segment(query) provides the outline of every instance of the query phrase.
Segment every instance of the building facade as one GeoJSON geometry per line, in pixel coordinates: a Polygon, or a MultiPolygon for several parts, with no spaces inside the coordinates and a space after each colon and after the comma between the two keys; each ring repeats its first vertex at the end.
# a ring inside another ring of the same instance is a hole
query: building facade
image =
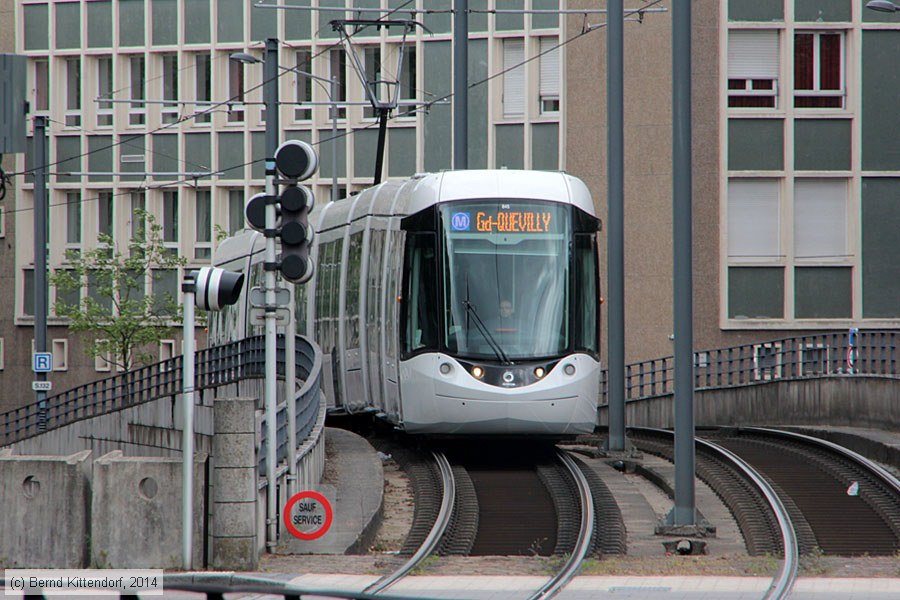
{"type": "MultiPolygon", "coordinates": [[[[384,176],[402,177],[451,167],[452,0],[292,0],[284,10],[267,9],[242,0],[23,0],[15,4],[16,51],[28,57],[28,88],[32,114],[49,118],[50,268],[65,268],[65,251],[91,249],[102,232],[124,246],[134,231],[136,209],[147,210],[162,226],[165,245],[188,260],[188,269],[208,264],[219,236],[244,226],[244,201],[263,190],[265,149],[262,66],[228,59],[234,52],[248,53],[262,60],[265,39],[279,39],[279,115],[281,138],[309,141],[320,153],[320,172],[310,181],[320,202],[329,198],[335,181],[339,198],[369,186],[373,179],[378,131],[376,115],[368,103],[351,51],[383,101],[396,91],[401,105],[392,112],[387,133],[384,176]],[[353,39],[348,49],[332,22],[337,19],[372,20],[380,17],[419,24],[348,28],[353,39]],[[349,11],[328,10],[343,6],[361,9],[349,11]]],[[[565,122],[560,73],[565,55],[557,49],[564,25],[559,15],[540,11],[557,8],[555,0],[506,1],[471,1],[469,56],[469,166],[547,169],[565,168],[565,122]],[[491,8],[506,6],[539,10],[533,14],[488,14],[491,8]]],[[[54,388],[59,389],[109,374],[109,362],[85,355],[83,339],[72,337],[52,309],[58,301],[74,302],[93,292],[88,286],[76,297],[62,298],[51,287],[48,342],[55,357],[54,388]]],[[[30,339],[33,320],[33,242],[31,236],[18,236],[15,246],[14,318],[9,329],[30,339]]],[[[33,181],[18,176],[15,225],[20,232],[32,227],[33,181]]],[[[157,270],[144,281],[146,294],[178,294],[182,270],[157,270]]],[[[162,359],[179,352],[180,342],[175,334],[155,350],[162,359]]],[[[30,365],[28,343],[7,354],[10,363],[30,365]]],[[[12,379],[8,369],[1,377],[28,397],[27,379],[12,379]]],[[[28,152],[17,160],[16,171],[27,173],[35,164],[28,152]]]]}
{"type": "MultiPolygon", "coordinates": [[[[865,8],[865,1],[772,0],[758,3],[738,0],[704,0],[692,3],[693,186],[694,336],[697,350],[772,340],[806,331],[894,328],[900,324],[900,251],[895,240],[900,222],[900,117],[895,109],[899,83],[894,61],[900,46],[900,18],[865,8]]],[[[649,15],[640,23],[625,23],[625,175],[626,355],[629,362],[671,354],[672,313],[671,18],[649,15]]],[[[605,38],[568,46],[566,75],[568,170],[587,179],[605,213],[605,121],[588,126],[591,111],[605,112],[605,38]],[[599,98],[598,107],[585,106],[585,97],[599,98]]]]}
{"type": "MultiPolygon", "coordinates": [[[[404,39],[402,26],[355,32],[351,49],[372,80],[398,80],[377,90],[382,97],[397,87],[403,106],[392,112],[387,139],[385,176],[398,177],[452,167],[452,0],[292,0],[284,10],[267,9],[237,0],[23,0],[15,5],[16,51],[28,55],[32,113],[50,117],[51,265],[62,266],[65,249],[89,248],[101,231],[127,240],[134,208],[147,208],[164,225],[166,243],[189,260],[189,268],[208,262],[219,234],[242,226],[244,200],[262,190],[265,116],[262,106],[262,67],[228,60],[235,51],[262,57],[263,39],[280,39],[280,107],[281,139],[306,139],[318,149],[322,168],[312,181],[318,199],[328,199],[336,179],[339,198],[372,184],[378,123],[331,20],[379,18],[416,20],[404,39]],[[332,135],[332,102],[337,102],[337,136],[332,135]],[[322,9],[353,5],[361,10],[340,13],[322,9]]],[[[692,3],[694,341],[698,350],[771,340],[808,331],[896,327],[900,322],[900,252],[893,233],[900,229],[900,117],[900,80],[893,62],[900,51],[900,17],[865,9],[865,0],[698,0],[692,3]]],[[[606,221],[606,40],[603,13],[549,14],[550,9],[603,9],[606,3],[589,0],[469,0],[469,167],[563,169],[586,180],[606,221]],[[527,14],[489,11],[515,8],[532,10],[527,14]]],[[[632,14],[625,23],[625,329],[627,362],[666,356],[672,353],[672,205],[671,13],[632,14]]],[[[2,385],[24,385],[27,373],[12,378],[11,363],[27,365],[27,352],[10,353],[12,335],[18,350],[30,339],[31,237],[5,238],[15,249],[14,285],[4,286],[14,318],[3,321],[7,353],[2,385]]],[[[53,351],[67,354],[63,381],[76,383],[102,375],[103,361],[88,360],[51,311],[53,351]]],[[[14,229],[31,230],[31,181],[18,177],[14,229]]],[[[180,271],[147,278],[147,293],[177,292],[180,271]]],[[[158,350],[161,358],[178,351],[175,337],[158,350]]],[[[625,9],[672,6],[639,0],[625,9]]],[[[27,171],[33,161],[20,156],[15,171],[27,171]]]]}

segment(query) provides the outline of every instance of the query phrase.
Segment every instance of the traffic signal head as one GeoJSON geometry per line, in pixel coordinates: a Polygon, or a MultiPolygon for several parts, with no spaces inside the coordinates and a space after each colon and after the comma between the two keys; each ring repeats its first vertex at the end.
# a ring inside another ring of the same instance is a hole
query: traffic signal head
{"type": "Polygon", "coordinates": [[[295,283],[305,283],[314,275],[314,267],[310,254],[314,232],[307,218],[314,207],[314,196],[310,189],[296,183],[312,176],[318,168],[318,156],[309,144],[296,140],[288,140],[279,146],[275,154],[276,168],[289,182],[278,198],[278,210],[280,222],[277,233],[281,240],[282,253],[278,266],[284,278],[295,283]]]}
{"type": "Polygon", "coordinates": [[[194,272],[195,302],[197,307],[203,310],[217,311],[228,305],[236,303],[240,295],[244,278],[244,274],[213,267],[204,267],[194,272]]]}
{"type": "Polygon", "coordinates": [[[279,229],[279,236],[281,240],[282,253],[279,268],[285,278],[295,283],[304,283],[312,277],[314,270],[314,265],[309,255],[314,234],[314,230],[308,221],[308,216],[314,204],[314,197],[311,191],[305,186],[290,185],[285,188],[280,197],[280,209],[281,225],[279,229]]]}

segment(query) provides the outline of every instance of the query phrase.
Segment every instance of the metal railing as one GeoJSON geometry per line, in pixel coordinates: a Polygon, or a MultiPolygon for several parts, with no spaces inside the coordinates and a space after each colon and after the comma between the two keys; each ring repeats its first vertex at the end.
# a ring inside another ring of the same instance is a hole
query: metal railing
{"type": "MultiPolygon", "coordinates": [[[[48,397],[43,407],[37,402],[0,414],[1,446],[8,445],[75,422],[99,416],[159,399],[179,395],[182,390],[182,356],[173,358],[89,383],[48,397]]],[[[201,350],[196,353],[196,390],[202,390],[264,376],[264,336],[254,336],[238,341],[201,350]]],[[[297,377],[306,381],[296,396],[298,439],[303,439],[311,430],[315,422],[320,395],[321,357],[317,346],[305,338],[298,336],[296,346],[297,377]]],[[[278,456],[280,461],[288,454],[286,428],[287,412],[283,403],[278,413],[278,420],[285,432],[278,435],[278,456]]],[[[278,340],[279,373],[284,373],[284,335],[279,335],[278,340]]]]}
{"type": "MultiPolygon", "coordinates": [[[[900,332],[879,330],[863,331],[845,331],[797,336],[694,353],[694,380],[696,389],[736,387],[773,381],[840,375],[862,374],[897,378],[897,347],[900,340],[900,332]]],[[[669,394],[674,390],[674,357],[669,356],[625,365],[626,401],[669,394]]],[[[603,371],[601,385],[602,395],[601,404],[607,404],[607,371],[603,371]]]]}
{"type": "MultiPolygon", "coordinates": [[[[311,433],[315,425],[321,398],[320,382],[321,364],[321,353],[316,346],[308,343],[302,344],[296,343],[295,362],[297,369],[297,377],[304,380],[304,384],[294,396],[296,439],[303,440],[311,433]]],[[[288,459],[289,445],[288,421],[289,415],[286,403],[279,405],[276,415],[276,437],[277,441],[276,464],[282,464],[288,459]]],[[[260,446],[257,454],[258,460],[258,471],[262,477],[266,472],[267,440],[267,427],[262,419],[260,446]]],[[[279,373],[283,375],[284,353],[283,336],[278,336],[279,373]]]]}

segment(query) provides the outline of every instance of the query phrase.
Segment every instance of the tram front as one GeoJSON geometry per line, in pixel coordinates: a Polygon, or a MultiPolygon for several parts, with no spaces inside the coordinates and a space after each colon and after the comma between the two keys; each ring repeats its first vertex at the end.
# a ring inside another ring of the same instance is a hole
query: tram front
{"type": "Polygon", "coordinates": [[[588,203],[528,198],[484,198],[442,202],[404,220],[403,227],[407,230],[401,340],[401,389],[405,430],[442,434],[567,436],[594,431],[599,390],[599,293],[597,239],[599,220],[582,208],[592,206],[588,203]]]}

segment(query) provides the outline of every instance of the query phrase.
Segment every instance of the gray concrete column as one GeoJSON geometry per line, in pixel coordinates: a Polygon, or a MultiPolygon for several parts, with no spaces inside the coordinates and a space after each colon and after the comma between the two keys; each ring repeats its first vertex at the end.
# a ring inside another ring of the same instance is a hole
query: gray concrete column
{"type": "Polygon", "coordinates": [[[255,398],[218,398],[214,404],[214,418],[212,490],[212,568],[220,570],[255,570],[258,566],[257,532],[256,521],[257,483],[255,415],[255,398]]]}

